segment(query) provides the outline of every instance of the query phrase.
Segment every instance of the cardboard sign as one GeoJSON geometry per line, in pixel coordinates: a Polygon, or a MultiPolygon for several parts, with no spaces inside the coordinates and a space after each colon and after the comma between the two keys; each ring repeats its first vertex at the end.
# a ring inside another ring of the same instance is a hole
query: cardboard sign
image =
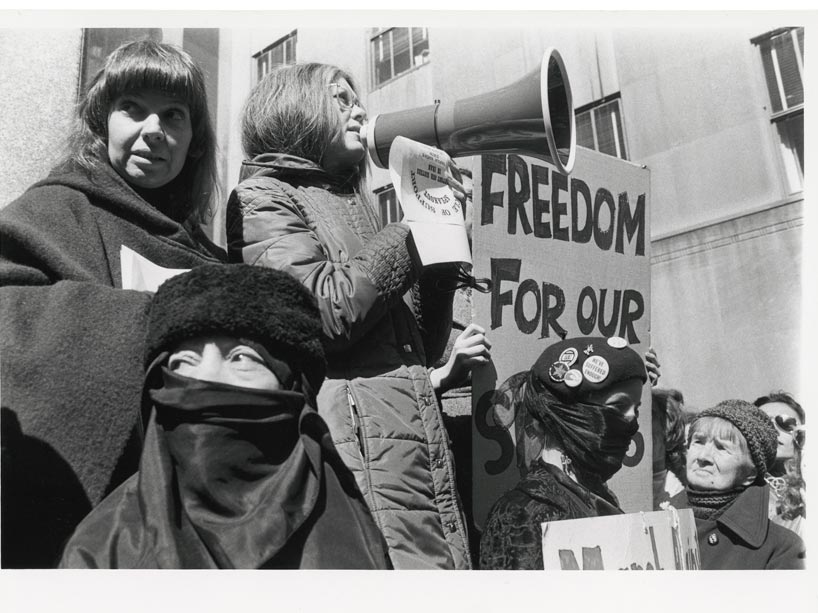
{"type": "Polygon", "coordinates": [[[544,570],[695,570],[701,568],[695,522],[691,509],[678,510],[672,508],[666,511],[639,513],[542,523],[542,541],[544,570]]]}
{"type": "Polygon", "coordinates": [[[447,262],[462,262],[471,264],[471,254],[468,242],[463,211],[446,180],[448,155],[437,149],[400,136],[394,139],[389,156],[389,169],[397,197],[404,214],[404,220],[411,228],[414,241],[423,265],[447,262]]]}
{"type": "MultiPolygon", "coordinates": [[[[514,375],[528,370],[546,347],[564,336],[619,336],[643,356],[650,344],[650,224],[649,171],[641,166],[579,147],[573,173],[568,177],[541,160],[514,155],[485,155],[474,166],[475,217],[473,227],[474,276],[491,277],[493,286],[489,294],[474,293],[473,320],[486,328],[492,347],[492,364],[473,371],[473,510],[478,527],[482,526],[493,503],[518,482],[525,467],[518,465],[513,419],[498,420],[494,407],[500,399],[496,392],[514,375]]],[[[652,511],[652,481],[650,389],[644,386],[639,427],[622,469],[608,482],[626,512],[652,511]]]]}
{"type": "Polygon", "coordinates": [[[189,269],[175,269],[165,268],[158,265],[126,246],[122,244],[120,252],[120,259],[122,282],[122,289],[146,291],[155,293],[160,285],[165,281],[175,276],[189,271],[189,269]]]}

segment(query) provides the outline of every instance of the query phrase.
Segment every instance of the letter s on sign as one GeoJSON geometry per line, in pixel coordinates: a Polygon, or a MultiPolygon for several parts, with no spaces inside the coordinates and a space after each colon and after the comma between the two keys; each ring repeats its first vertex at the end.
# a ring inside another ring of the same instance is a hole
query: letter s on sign
{"type": "Polygon", "coordinates": [[[645,445],[644,438],[641,432],[637,432],[633,438],[631,447],[623,460],[623,465],[629,467],[634,467],[638,465],[644,456],[645,450],[645,445]]]}
{"type": "Polygon", "coordinates": [[[515,448],[514,443],[507,429],[495,423],[493,417],[490,417],[492,408],[496,401],[494,398],[495,390],[488,390],[480,397],[475,408],[474,423],[479,434],[484,438],[495,441],[500,447],[500,455],[497,459],[486,461],[484,467],[487,474],[492,475],[500,474],[506,470],[514,460],[515,448]]]}

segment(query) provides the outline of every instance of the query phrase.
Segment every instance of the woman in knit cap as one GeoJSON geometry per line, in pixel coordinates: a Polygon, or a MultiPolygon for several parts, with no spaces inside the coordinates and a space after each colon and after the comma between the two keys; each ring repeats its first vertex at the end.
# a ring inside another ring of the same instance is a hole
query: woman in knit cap
{"type": "Polygon", "coordinates": [[[198,267],[161,285],[152,302],[149,315],[143,407],[148,421],[139,472],[114,491],[82,522],[66,547],[61,566],[71,568],[328,568],[389,569],[386,545],[351,476],[340,460],[324,423],[313,407],[327,367],[320,338],[321,322],[315,299],[297,280],[282,272],[252,266],[215,264],[198,267]]]}
{"type": "Polygon", "coordinates": [[[804,558],[803,541],[791,531],[768,520],[769,491],[765,484],[764,477],[775,460],[778,436],[776,429],[765,413],[750,403],[740,400],[727,400],[698,414],[690,428],[686,463],[688,498],[696,520],[702,569],[724,570],[739,569],[757,570],[803,568],[804,558]]]}
{"type": "Polygon", "coordinates": [[[480,565],[482,569],[543,569],[540,523],[622,513],[615,496],[605,484],[621,467],[632,438],[638,430],[637,418],[644,384],[648,378],[643,359],[622,338],[582,337],[560,341],[548,347],[528,371],[512,376],[500,391],[508,415],[502,415],[503,407],[495,407],[498,422],[509,424],[513,417],[517,437],[518,463],[524,478],[497,501],[489,513],[481,540],[480,565]]]}

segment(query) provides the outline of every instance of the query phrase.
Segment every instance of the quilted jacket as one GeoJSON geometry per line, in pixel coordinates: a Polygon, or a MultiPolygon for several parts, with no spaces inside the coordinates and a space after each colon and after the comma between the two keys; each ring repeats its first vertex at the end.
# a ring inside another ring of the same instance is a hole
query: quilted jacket
{"type": "Polygon", "coordinates": [[[440,409],[426,368],[443,352],[451,324],[452,295],[434,291],[434,276],[423,273],[411,255],[408,226],[392,223],[383,229],[370,204],[344,185],[337,184],[317,164],[291,156],[267,153],[243,164],[242,180],[229,199],[226,219],[229,259],[284,270],[302,281],[316,295],[322,316],[329,371],[318,397],[318,411],[327,423],[339,453],[353,473],[387,543],[392,564],[397,569],[470,569],[464,514],[455,487],[454,465],[440,409]]]}

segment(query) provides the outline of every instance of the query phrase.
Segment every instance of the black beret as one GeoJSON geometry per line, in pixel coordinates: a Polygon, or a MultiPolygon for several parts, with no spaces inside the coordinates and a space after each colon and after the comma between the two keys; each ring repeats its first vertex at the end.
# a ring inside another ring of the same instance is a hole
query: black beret
{"type": "Polygon", "coordinates": [[[732,399],[723,401],[711,408],[702,411],[697,414],[694,422],[703,417],[716,417],[726,420],[735,426],[746,440],[752,460],[757,472],[756,483],[761,485],[769,468],[776,459],[778,443],[778,433],[770,417],[759,408],[748,402],[741,400],[732,399]]]}
{"type": "Polygon", "coordinates": [[[289,274],[272,269],[242,264],[207,264],[170,279],[160,286],[150,305],[145,361],[149,365],[162,351],[170,350],[183,340],[206,335],[224,334],[257,342],[275,358],[283,361],[304,375],[317,391],[325,377],[326,363],[321,339],[322,327],[316,300],[311,292],[289,274]]]}
{"type": "Polygon", "coordinates": [[[577,337],[560,341],[547,347],[533,365],[531,371],[541,384],[564,402],[585,402],[591,393],[603,391],[620,382],[633,378],[641,379],[643,383],[647,381],[647,374],[642,357],[628,345],[627,341],[620,337],[577,337]]]}

